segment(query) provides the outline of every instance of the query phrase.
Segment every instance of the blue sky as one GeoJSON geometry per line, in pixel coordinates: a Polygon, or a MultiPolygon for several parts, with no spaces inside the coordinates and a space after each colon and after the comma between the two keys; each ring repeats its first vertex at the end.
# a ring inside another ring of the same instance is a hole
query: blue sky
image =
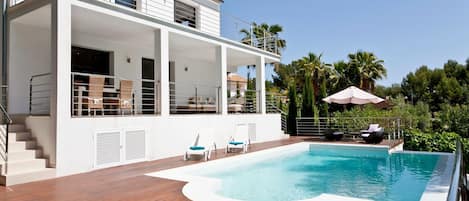
{"type": "Polygon", "coordinates": [[[283,56],[282,62],[286,63],[306,55],[308,52],[323,53],[323,57],[326,62],[330,63],[340,60],[345,60],[347,55],[358,50],[372,51],[380,58],[384,60],[388,71],[388,78],[378,83],[385,85],[400,83],[406,74],[425,64],[432,68],[441,66],[449,59],[453,59],[463,63],[469,56],[469,0],[290,0],[286,1],[276,0],[226,0],[222,7],[222,34],[230,38],[235,37],[238,28],[248,27],[242,23],[237,23],[231,16],[235,16],[246,21],[265,22],[272,24],[279,24],[283,26],[285,32],[280,36],[287,40],[288,46],[283,56]]]}

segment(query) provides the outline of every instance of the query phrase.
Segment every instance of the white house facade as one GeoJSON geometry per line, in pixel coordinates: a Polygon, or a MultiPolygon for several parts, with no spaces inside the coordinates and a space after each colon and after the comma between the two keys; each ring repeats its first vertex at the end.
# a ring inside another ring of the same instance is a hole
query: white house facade
{"type": "Polygon", "coordinates": [[[5,53],[2,58],[5,64],[2,77],[5,114],[13,122],[2,128],[2,137],[7,141],[4,145],[1,182],[7,185],[91,171],[102,168],[181,155],[194,140],[198,132],[208,128],[213,131],[218,148],[224,147],[237,129],[245,129],[253,143],[280,139],[285,137],[281,127],[281,115],[268,113],[266,105],[265,74],[266,65],[280,62],[280,55],[274,46],[246,44],[221,37],[220,8],[222,0],[26,0],[22,1],[10,1],[6,11],[5,53]],[[256,67],[256,89],[248,93],[250,98],[239,102],[229,101],[227,74],[247,65],[256,67]]]}

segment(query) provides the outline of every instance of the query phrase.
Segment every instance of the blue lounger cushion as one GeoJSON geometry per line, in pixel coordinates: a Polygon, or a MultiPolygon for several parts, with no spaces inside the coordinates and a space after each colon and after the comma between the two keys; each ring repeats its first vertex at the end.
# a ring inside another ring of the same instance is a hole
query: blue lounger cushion
{"type": "Polygon", "coordinates": [[[203,150],[206,148],[202,146],[192,146],[191,145],[190,150],[203,150]]]}
{"type": "Polygon", "coordinates": [[[238,142],[233,141],[229,142],[229,144],[234,145],[240,145],[245,143],[241,142],[238,142]]]}

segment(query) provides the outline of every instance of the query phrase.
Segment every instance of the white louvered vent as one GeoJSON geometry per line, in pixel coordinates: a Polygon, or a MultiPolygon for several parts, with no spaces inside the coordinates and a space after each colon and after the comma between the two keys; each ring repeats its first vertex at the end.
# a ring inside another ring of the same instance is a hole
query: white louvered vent
{"type": "Polygon", "coordinates": [[[145,131],[143,130],[135,130],[133,131],[126,131],[125,136],[126,143],[125,152],[125,157],[126,161],[129,161],[143,159],[145,158],[145,152],[146,148],[145,143],[145,131]]]}
{"type": "Polygon", "coordinates": [[[120,136],[120,132],[116,131],[112,132],[101,132],[96,134],[96,165],[99,166],[103,166],[115,163],[119,163],[121,159],[121,151],[120,149],[121,145],[120,141],[121,137],[120,136]]]}
{"type": "Polygon", "coordinates": [[[257,140],[256,129],[256,124],[254,123],[249,123],[248,126],[249,139],[252,141],[256,141],[257,140]]]}

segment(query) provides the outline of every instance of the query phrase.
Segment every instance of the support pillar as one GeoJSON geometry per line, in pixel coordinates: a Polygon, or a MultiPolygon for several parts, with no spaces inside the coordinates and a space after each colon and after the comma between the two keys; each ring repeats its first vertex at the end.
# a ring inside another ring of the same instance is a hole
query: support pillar
{"type": "Polygon", "coordinates": [[[266,97],[265,76],[265,57],[261,56],[257,58],[256,65],[256,87],[257,95],[256,93],[257,101],[257,112],[262,114],[266,114],[266,97]]]}
{"type": "Polygon", "coordinates": [[[220,91],[217,95],[218,95],[220,112],[223,116],[228,114],[228,98],[227,89],[228,91],[227,84],[227,50],[226,46],[221,46],[217,47],[216,55],[217,65],[219,65],[220,71],[219,77],[220,91]]]}
{"type": "Polygon", "coordinates": [[[169,116],[170,112],[170,94],[169,71],[169,34],[168,30],[164,29],[155,30],[155,70],[158,70],[159,78],[160,83],[159,84],[160,91],[159,98],[160,102],[159,106],[160,108],[161,116],[169,116]]]}

